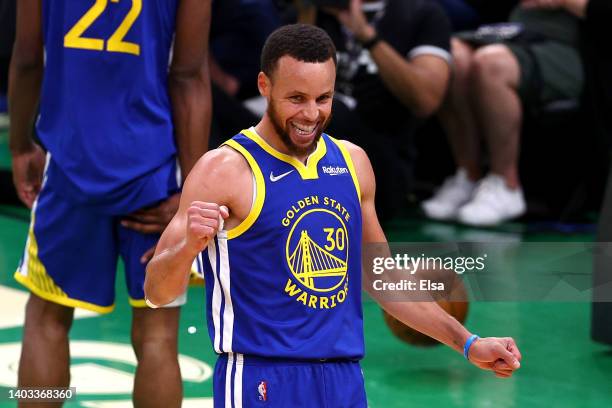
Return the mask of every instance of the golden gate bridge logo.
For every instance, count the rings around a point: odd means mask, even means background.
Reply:
[[[290,269],[296,279],[307,288],[321,292],[326,292],[334,290],[344,282],[347,272],[347,264],[348,250],[344,251],[344,244],[341,252],[343,253],[345,259],[342,259],[323,247],[313,240],[306,229],[293,228],[287,241],[291,241],[291,237],[293,233],[299,231],[299,239],[292,249],[287,246],[287,261]],[[343,233],[346,238],[346,229],[343,222],[337,217]],[[299,219],[293,227],[297,227],[299,223]],[[330,212],[328,214],[336,215]]]

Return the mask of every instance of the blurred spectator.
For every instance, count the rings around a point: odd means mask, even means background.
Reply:
[[[489,0],[436,0],[446,11],[451,21],[454,31],[474,29],[483,24],[502,21],[506,21],[511,10],[518,2],[518,0],[497,0],[493,1]]]
[[[216,62],[211,68],[211,79],[228,94],[242,100],[259,95],[256,84],[257,76],[259,72],[259,56],[265,40],[271,32],[281,25],[280,17],[273,1],[269,0],[217,0],[213,2],[210,40],[211,52]]]
[[[15,34],[16,4],[16,0],[0,0],[0,128],[8,126],[7,101],[8,75],[8,70]]]
[[[461,222],[472,225],[494,225],[522,215],[526,208],[518,172],[519,140],[524,111],[537,114],[550,103],[561,100],[579,101],[583,86],[583,70],[579,49],[579,27],[577,18],[564,10],[540,10],[519,6],[512,13],[509,24],[487,27],[453,38],[454,75],[449,94],[439,115],[449,139],[457,167],[457,173],[448,179],[431,199],[424,202],[422,206],[427,216],[441,220],[457,219]],[[481,138],[488,149],[489,173],[481,179]]]
[[[336,45],[338,52],[338,68],[333,118],[328,129],[329,134],[353,141],[367,151],[375,168],[377,185],[376,204],[380,218],[387,219],[403,206],[410,186],[413,161],[413,137],[421,119],[435,113],[444,99],[450,75],[450,55],[449,51],[450,25],[443,11],[436,3],[429,0],[403,0],[369,1],[351,0],[348,9],[326,8],[317,14],[316,24],[326,30]]]
[[[213,111],[213,122],[209,147],[215,148],[229,137],[258,121],[258,117],[243,106],[242,102],[247,99],[259,95],[256,84],[259,71],[259,54],[268,35],[282,24],[273,0],[217,0],[213,2],[210,41],[211,56],[210,69],[212,83]]]

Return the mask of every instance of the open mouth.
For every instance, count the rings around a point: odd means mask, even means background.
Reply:
[[[306,125],[294,123],[291,123],[291,127],[295,130],[295,133],[299,136],[304,138],[308,138],[314,135],[317,129],[317,124],[310,125]]]

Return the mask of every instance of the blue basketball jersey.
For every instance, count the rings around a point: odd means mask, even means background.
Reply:
[[[362,230],[359,188],[350,155],[339,142],[324,134],[306,164],[273,149],[251,127],[225,143],[244,156],[253,171],[255,190],[253,206],[249,215],[240,225],[228,231],[221,231],[201,255],[206,280],[208,329],[216,353],[232,352],[258,356],[301,359],[360,358],[364,355],[363,324],[361,301],[361,238]]]
[[[43,0],[43,30],[45,53],[45,68],[37,129],[41,141],[51,154],[47,179],[54,187],[78,201],[93,203],[106,203],[112,206],[142,205],[155,200],[152,195],[141,193],[151,185],[167,185],[166,178],[170,176],[168,163],[175,160],[175,149],[170,102],[167,88],[169,59],[174,33],[178,0]]]

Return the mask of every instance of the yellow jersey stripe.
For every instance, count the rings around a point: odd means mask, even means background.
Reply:
[[[259,216],[263,207],[266,191],[264,178],[261,169],[251,154],[241,145],[237,142],[231,139],[223,144],[232,148],[244,156],[251,168],[255,178],[256,188],[254,203],[247,217],[237,226],[228,231],[227,232],[227,238],[232,239],[241,235],[249,229],[255,222]]]
[[[258,144],[261,148],[274,157],[291,165],[295,168],[303,179],[318,179],[318,171],[317,167],[319,162],[326,154],[326,145],[324,139],[321,137],[318,142],[315,150],[308,158],[306,164],[293,157],[278,151],[271,146],[252,129],[244,129],[241,133]]]

